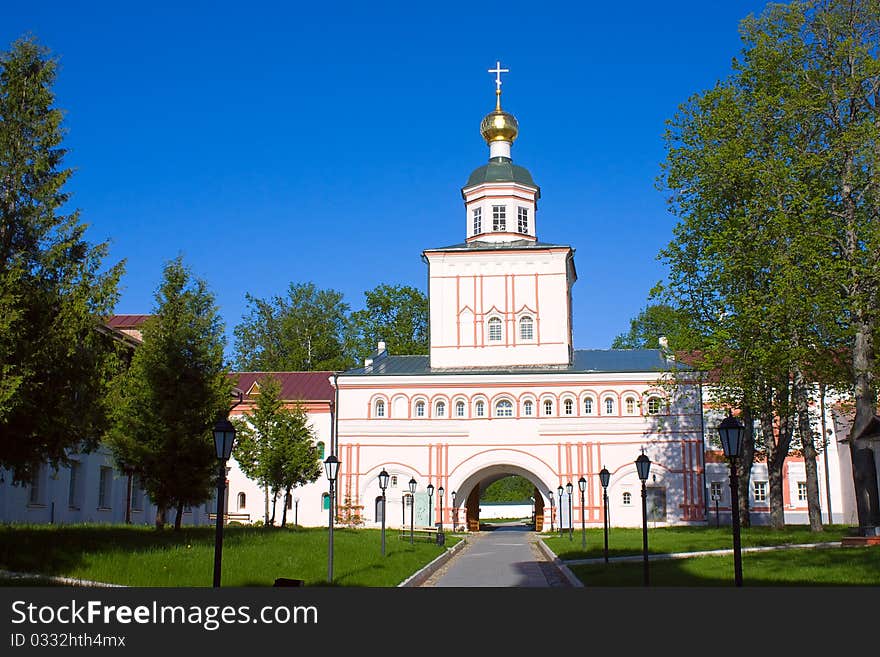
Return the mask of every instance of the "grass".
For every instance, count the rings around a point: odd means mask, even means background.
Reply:
[[[1,525],[0,530],[0,569],[18,572],[36,573],[143,587],[195,587],[213,585],[214,529],[206,527],[158,531],[149,527],[86,525]],[[303,580],[305,586],[328,586],[328,531],[320,528],[279,529],[281,528],[225,527],[222,557],[223,586],[271,586],[277,576]],[[426,540],[410,545],[408,541],[398,539],[397,530],[386,530],[386,557],[382,558],[380,530],[335,528],[334,533],[334,586],[394,587],[460,540],[459,536],[447,533],[444,548]],[[0,580],[0,585],[19,584],[16,580]]]
[[[648,554],[700,551],[732,548],[732,536],[730,527],[696,527],[679,526],[648,529]],[[750,547],[823,542],[838,542],[853,531],[849,526],[839,525],[826,526],[822,532],[811,532],[808,526],[792,525],[778,531],[769,527],[751,527],[741,529],[741,544],[743,548]],[[580,528],[574,528],[571,541],[566,530],[561,538],[558,533],[541,535],[544,541],[563,561],[586,558],[601,558],[604,553],[603,529],[586,529],[587,549],[583,551]],[[615,528],[609,528],[609,557],[642,555],[642,528]]]
[[[876,547],[836,547],[773,551],[757,553],[742,553],[743,587],[768,586],[880,586],[880,550]],[[734,586],[733,555],[689,558],[649,562],[649,577],[651,586],[698,587]],[[638,562],[569,566],[572,572],[588,587],[622,587],[643,585],[643,564]]]

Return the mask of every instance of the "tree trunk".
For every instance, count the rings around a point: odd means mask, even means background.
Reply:
[[[278,494],[277,489],[272,491],[271,516],[270,525],[275,526],[276,510]]]
[[[776,529],[783,529],[785,525],[782,479],[782,467],[784,463],[784,456],[780,457],[779,442],[776,435],[776,428],[773,421],[774,417],[771,410],[766,409],[761,412],[761,421],[765,447],[768,476],[768,499],[770,510],[770,526]],[[781,435],[784,429],[782,419],[780,419],[779,434]]]
[[[177,506],[177,513],[175,518],[174,527],[174,531],[178,531],[181,529],[183,512],[184,512],[184,503],[179,502]]]
[[[155,529],[160,530],[164,528],[166,521],[167,509],[167,505],[163,504],[157,504],[156,514],[155,519]]]
[[[795,392],[797,408],[798,426],[798,432],[802,447],[805,467],[808,514],[811,531],[821,532],[823,528],[819,492],[818,471],[816,459],[817,455],[809,408],[809,395],[807,386],[798,367],[795,371]]]
[[[751,527],[749,493],[752,467],[754,462],[755,446],[754,420],[751,408],[748,404],[743,404],[742,413],[742,420],[745,427],[745,432],[743,440],[742,457],[739,462],[738,483],[740,523],[741,527]]]
[[[855,415],[850,434],[850,449],[859,527],[859,533],[864,536],[873,535],[880,524],[880,509],[878,503],[878,484],[876,474],[869,466],[873,463],[872,442],[858,437],[873,419],[876,413],[876,392],[873,379],[874,355],[873,335],[874,331],[874,324],[866,318],[864,313],[859,313],[854,343],[853,362],[855,378]]]
[[[290,498],[291,492],[291,487],[287,487],[285,495],[283,499],[283,508],[281,524],[282,528],[286,526],[286,522],[288,505],[287,503]]]
[[[264,523],[267,527],[269,524],[269,489],[267,485],[264,489]]]

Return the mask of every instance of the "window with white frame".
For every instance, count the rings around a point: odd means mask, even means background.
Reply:
[[[529,316],[525,316],[520,319],[519,325],[520,329],[520,339],[526,341],[534,339],[534,324],[533,319]]]
[[[472,210],[473,222],[473,235],[479,235],[482,231],[482,208],[477,207]]]
[[[528,234],[528,208],[522,207],[518,207],[518,232],[522,234]]]
[[[238,492],[237,501],[238,510],[242,510],[246,509],[246,493],[242,492]]]
[[[75,509],[79,508],[79,494],[82,466],[80,461],[76,460],[71,460],[69,467],[70,475],[68,495],[68,507]]]
[[[623,505],[627,506],[631,505],[632,499],[631,493],[629,491],[625,491],[622,495],[622,501]]]
[[[753,481],[754,502],[765,502],[767,499],[767,481]]]
[[[612,398],[605,398],[605,415],[614,415],[614,402]]]
[[[465,417],[465,403],[462,401],[457,401],[456,404],[456,417]]]
[[[544,403],[544,415],[552,415],[553,409],[553,404],[551,400],[545,400]]]
[[[662,403],[660,397],[655,396],[651,396],[647,401],[647,413],[653,415],[661,413],[661,407]]]
[[[513,417],[513,405],[510,401],[506,400],[501,400],[496,403],[496,417]]]
[[[631,415],[635,413],[635,399],[631,397],[627,397],[625,400],[625,407],[627,415]]]
[[[389,482],[389,486],[392,488],[396,488],[398,483],[398,479],[397,475],[391,475],[390,478]]]
[[[492,205],[493,217],[493,231],[498,232],[506,232],[506,207],[502,205]]]
[[[807,484],[803,481],[798,481],[797,484],[797,498],[799,502],[807,502]]]
[[[489,341],[502,341],[502,323],[500,318],[494,317],[488,321],[488,333]]]
[[[589,415],[593,414],[593,399],[589,397],[585,397],[583,401],[584,401],[584,414]]]
[[[716,500],[721,500],[722,496],[722,482],[716,481],[712,481],[710,484],[710,495],[711,499]]]
[[[435,406],[435,413],[436,417],[446,417],[446,404],[442,401],[438,401]]]
[[[533,402],[530,400],[526,400],[523,405],[523,414],[526,416],[533,416]]]
[[[425,405],[424,401],[418,401],[415,406],[415,413],[416,417],[424,417],[425,413]]]
[[[478,417],[485,417],[485,405],[483,401],[477,401],[475,405],[475,415]]]
[[[108,467],[101,467],[99,477],[98,508],[107,509],[111,508],[112,490],[112,468]]]
[[[573,408],[574,404],[573,400],[569,399],[565,399],[563,407],[564,407],[564,415],[573,415]]]
[[[379,399],[376,403],[375,409],[375,413],[376,417],[385,417],[385,404],[384,400]]]

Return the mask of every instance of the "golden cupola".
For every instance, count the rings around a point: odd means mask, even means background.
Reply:
[[[501,108],[501,91],[499,87],[496,91],[496,107],[494,111],[486,115],[481,122],[480,131],[487,144],[491,146],[493,142],[503,142],[512,143],[516,138],[518,134],[518,123],[515,117]]]

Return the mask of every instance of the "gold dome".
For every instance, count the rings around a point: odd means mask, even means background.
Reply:
[[[497,141],[513,142],[516,138],[518,134],[518,123],[516,119],[513,115],[502,110],[500,103],[500,92],[499,90],[495,110],[484,117],[481,123],[480,131],[487,144]]]

